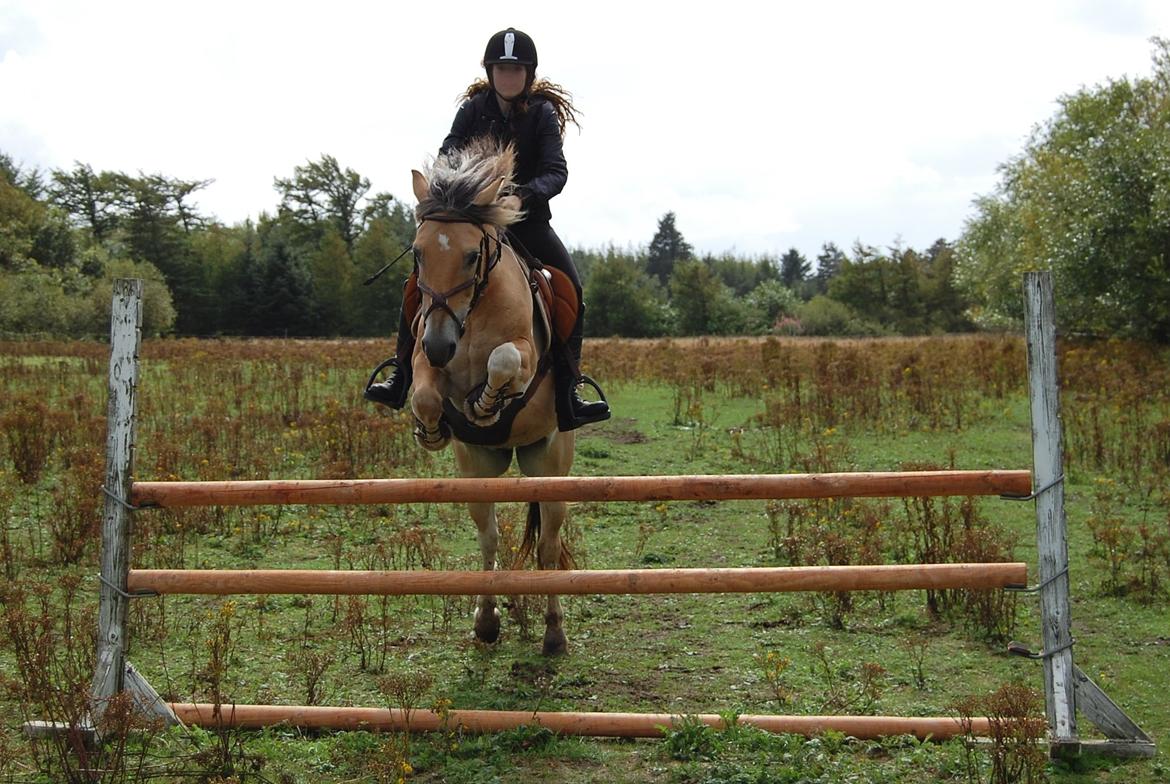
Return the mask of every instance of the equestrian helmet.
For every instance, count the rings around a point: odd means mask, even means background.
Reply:
[[[530,72],[535,71],[538,61],[536,48],[532,38],[525,33],[512,28],[493,34],[486,47],[482,64],[490,71],[490,66],[497,64],[516,64],[523,65],[529,68]]]

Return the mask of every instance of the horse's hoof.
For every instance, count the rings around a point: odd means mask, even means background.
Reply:
[[[463,413],[472,424],[481,427],[488,427],[499,421],[500,417],[500,411],[481,411],[478,406],[464,403]]]
[[[486,615],[477,608],[475,612],[474,631],[476,638],[482,642],[490,644],[496,642],[499,636],[500,624],[500,615],[498,609],[493,607],[491,613]]]
[[[413,434],[418,445],[430,451],[440,451],[448,445],[450,439],[450,435],[438,435],[432,438],[428,436],[425,432],[416,429]]]
[[[567,654],[567,638],[562,629],[547,629],[544,637],[542,653],[546,656],[558,656]]]

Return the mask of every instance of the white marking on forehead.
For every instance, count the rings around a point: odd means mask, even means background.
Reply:
[[[438,233],[438,240],[441,247],[444,251],[450,250],[450,243],[447,235],[443,233]]]

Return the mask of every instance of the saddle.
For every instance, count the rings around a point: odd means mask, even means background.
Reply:
[[[579,314],[580,304],[576,289],[568,275],[557,268],[545,266],[530,255],[521,246],[513,245],[520,259],[527,265],[530,287],[533,291],[534,305],[539,319],[545,328],[545,334],[555,337],[555,342],[566,343],[573,330]]]

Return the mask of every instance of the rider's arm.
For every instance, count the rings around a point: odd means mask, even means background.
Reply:
[[[550,103],[541,101],[533,108],[538,111],[536,141],[536,155],[539,162],[538,173],[528,182],[521,185],[517,190],[525,208],[531,211],[537,203],[547,204],[550,199],[562,191],[566,183],[568,174],[559,125],[555,111]]]

